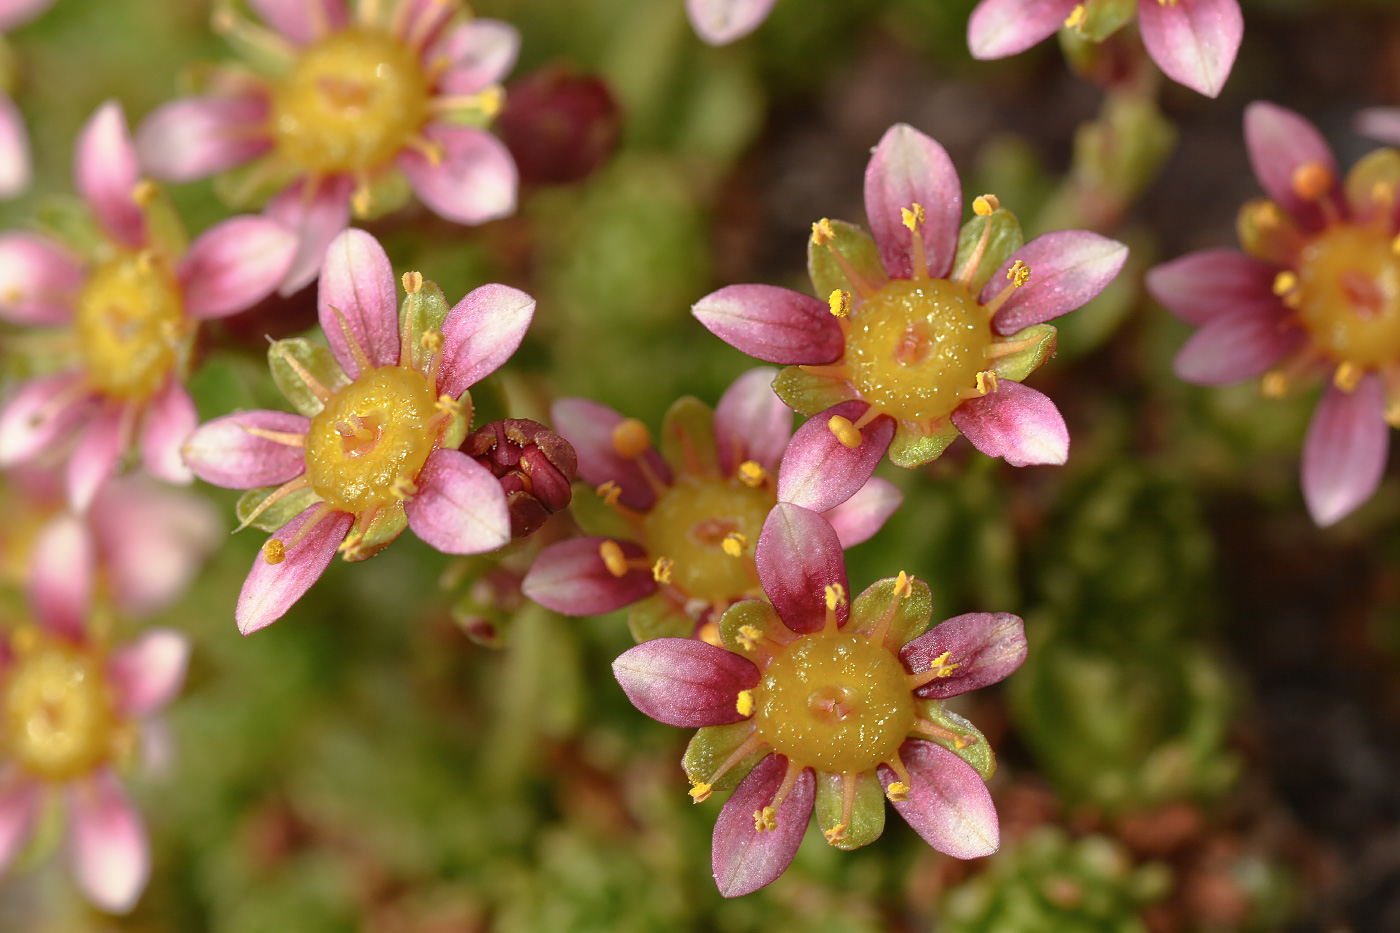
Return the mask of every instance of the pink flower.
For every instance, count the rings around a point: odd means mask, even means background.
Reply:
[[[155,186],[142,182],[120,105],[112,101],[100,107],[79,135],[75,156],[75,183],[97,223],[86,253],[39,234],[16,232],[0,235],[0,319],[20,325],[70,328],[79,358],[72,368],[23,384],[0,415],[0,468],[8,469],[56,451],[67,453],[65,480],[70,505],[82,511],[132,446],[138,445],[145,469],[166,482],[187,483],[191,478],[179,455],[180,445],[196,424],[194,405],[183,384],[198,322],[239,312],[269,294],[290,266],[296,238],[277,222],[258,217],[238,216],[215,225],[186,247],[178,219]],[[63,444],[76,436],[70,452]]]
[[[910,468],[932,461],[962,432],[980,451],[1018,466],[1066,461],[1069,435],[1058,411],[1048,397],[1018,384],[1055,350],[1055,329],[1045,323],[1092,300],[1119,273],[1128,253],[1124,245],[1086,231],[1051,232],[1023,246],[1019,223],[989,195],[975,199],[975,216],[959,235],[963,201],[957,175],[946,152],[932,139],[901,123],[885,133],[866,170],[865,201],[874,239],[852,225],[826,219],[814,224],[808,265],[818,298],[767,285],[729,285],[695,304],[695,317],[719,338],[763,361],[790,365],[775,379],[774,390],[794,409],[811,417],[848,448],[878,447],[869,468],[888,450],[893,463]]]
[[[828,843],[844,850],[875,841],[884,829],[883,795],[932,847],[960,859],[987,856],[999,848],[998,819],[985,783],[996,763],[980,731],[943,706],[947,698],[1000,681],[1023,663],[1027,648],[1021,619],[1009,614],[972,613],[947,620],[926,633],[931,614],[928,585],[904,574],[878,581],[850,603],[840,540],[828,523],[812,511],[782,502],[769,515],[758,543],[757,568],[768,602],[750,600],[734,604],[719,623],[723,647],[691,639],[660,638],[631,649],[614,661],[613,672],[634,706],[659,722],[698,730],[683,759],[697,804],[717,789],[735,788],[716,820],[712,851],[713,876],[723,897],[752,893],[782,875],[797,851],[814,809]]]
[[[27,189],[32,179],[32,169],[29,140],[22,116],[7,93],[0,92],[0,199],[13,198]],[[55,0],[0,0],[0,33],[6,33],[43,13]]]
[[[662,451],[655,449],[645,425],[596,402],[562,398],[551,410],[555,427],[577,450],[579,478],[596,486],[600,499],[577,497],[572,511],[588,535],[554,544],[537,557],[523,583],[524,594],[551,609],[570,615],[594,615],[632,605],[628,623],[637,639],[694,634],[717,643],[717,622],[730,604],[761,594],[752,549],[767,516],[780,500],[823,511],[839,531],[843,548],[871,538],[903,499],[892,483],[869,477],[883,452],[877,431],[871,443],[849,450],[813,422],[792,436],[792,414],[769,387],[776,371],[760,367],[736,379],[713,411],[694,398],[682,398],[671,407],[662,425]]]
[[[693,28],[703,41],[714,46],[726,45],[748,35],[758,28],[771,12],[776,0],[686,0],[686,10]]]
[[[136,641],[111,649],[87,626],[95,584],[95,552],[77,517],[69,516],[47,526],[35,546],[30,589],[31,605],[39,627],[16,630],[0,650],[0,727],[4,757],[0,759],[0,871],[10,864],[34,831],[49,798],[55,797],[67,812],[67,849],[79,887],[93,904],[114,914],[130,911],[144,888],[150,871],[149,847],[142,820],[126,795],[116,771],[125,764],[153,754],[167,741],[161,721],[153,718],[182,688],[190,647],[183,634],[167,629],[149,629]]]
[[[1217,97],[1229,76],[1243,35],[1244,23],[1238,0],[1137,0],[1139,27],[1148,53],[1168,77],[1204,95]],[[1063,26],[1100,41],[1122,24],[1112,12],[1102,26],[1094,21],[1095,13],[1078,0],[982,0],[968,22],[968,45],[974,57],[985,60],[1003,58],[1025,50],[1056,33]]]
[[[245,636],[277,620],[309,589],[339,550],[347,561],[366,560],[408,528],[437,550],[454,555],[492,551],[508,543],[512,530],[504,491],[492,472],[456,448],[465,438],[473,410],[469,387],[494,372],[516,351],[532,318],[536,302],[522,291],[496,284],[481,286],[450,309],[440,289],[417,273],[406,273],[403,315],[397,312],[395,280],[386,254],[372,235],[350,228],[333,240],[319,282],[319,317],[331,349],[300,339],[276,341],[268,351],[274,379],[299,414],[270,411],[238,412],[201,425],[184,446],[185,459],[197,477],[220,487],[252,490],[239,501],[241,521],[274,531],[245,582],[235,614]]]
[[[1244,131],[1254,172],[1267,196],[1242,207],[1238,223],[1244,254],[1228,250],[1198,252],[1154,268],[1147,277],[1148,290],[1169,310],[1200,329],[1179,352],[1174,365],[1180,378],[1199,384],[1219,385],[1263,377],[1264,395],[1282,396],[1297,382],[1331,377],[1307,432],[1302,459],[1302,490],[1312,518],[1321,526],[1333,524],[1368,500],[1384,473],[1389,444],[1387,424],[1400,424],[1400,268],[1393,246],[1397,231],[1397,189],[1400,185],[1400,152],[1377,149],[1355,165],[1343,183],[1331,151],[1317,129],[1298,113],[1264,102],[1254,102],[1245,112]]]
[[[503,94],[498,84],[514,65],[520,38],[511,25],[490,19],[463,21],[461,0],[404,0],[389,4],[362,0],[353,17],[344,0],[251,0],[250,5],[269,28],[241,20],[227,9],[215,16],[215,27],[256,52],[264,77],[240,66],[217,73],[204,93],[168,103],[150,115],[138,132],[138,146],[153,175],[167,181],[189,181],[255,163],[229,182],[226,193],[236,202],[275,192],[265,212],[300,232],[301,247],[279,290],[289,295],[314,280],[330,242],[348,225],[352,210],[363,219],[400,207],[409,187],[433,212],[455,223],[479,224],[514,212],[518,173],[508,150],[480,127],[498,112]]]

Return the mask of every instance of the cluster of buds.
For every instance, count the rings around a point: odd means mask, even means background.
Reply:
[[[545,523],[551,515],[568,507],[572,498],[572,483],[579,464],[574,449],[566,440],[539,423],[528,419],[503,419],[485,425],[468,436],[459,448],[490,471],[501,482],[510,516],[512,537],[530,536]]]

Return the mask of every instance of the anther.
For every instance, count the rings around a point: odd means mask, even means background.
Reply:
[[[395,478],[389,488],[389,492],[396,500],[406,501],[412,498],[419,491],[416,483],[408,477],[401,475]]]
[[[912,232],[924,223],[926,218],[926,213],[923,207],[917,203],[913,203],[911,208],[901,208],[901,219],[904,226]]]
[[[902,599],[906,599],[912,597],[912,583],[914,578],[908,575],[902,570],[897,573],[894,586],[894,595]]]
[[[838,318],[848,317],[851,310],[850,294],[837,288],[831,292],[828,299],[828,302],[831,313]]]
[[[147,179],[140,179],[131,191],[131,198],[133,202],[142,207],[148,206],[155,200],[159,193],[159,188],[155,183]]]
[[[1393,255],[1400,256],[1400,236],[1396,236],[1391,242],[1391,250]]]
[[[762,487],[767,481],[768,477],[766,469],[755,460],[746,460],[740,464],[737,470],[738,478],[747,486],[754,488]]]
[[[410,295],[416,294],[421,290],[424,281],[421,272],[415,271],[411,271],[403,274],[401,281],[405,292]]]
[[[862,436],[849,419],[839,415],[832,415],[828,422],[828,428],[845,447],[853,449],[859,447],[862,442]]]
[[[1295,290],[1298,286],[1298,279],[1295,273],[1288,271],[1281,271],[1276,276],[1273,283],[1272,288],[1273,293],[1278,297],[1282,297]]]
[[[1022,287],[1029,281],[1031,274],[1031,269],[1023,261],[1018,259],[1013,264],[1006,274],[1007,280],[1011,281],[1016,288]]]
[[[622,491],[621,487],[614,480],[609,480],[597,487],[596,493],[603,501],[605,505],[614,506],[617,504]]]
[[[1064,22],[1064,26],[1072,29],[1076,29],[1082,26],[1086,19],[1086,10],[1084,4],[1078,4],[1074,8]]]
[[[893,781],[886,789],[888,798],[893,802],[902,802],[907,801],[910,788],[908,784],[902,781]]]
[[[747,537],[738,531],[727,534],[721,543],[721,547],[725,554],[731,557],[736,558],[742,556],[748,545]]]
[[[741,646],[747,650],[752,650],[756,648],[763,634],[759,629],[751,625],[744,625],[739,628],[736,638]]]
[[[619,423],[613,430],[611,437],[613,447],[617,454],[627,459],[635,459],[643,455],[651,446],[651,437],[648,429],[639,419],[629,418]]]
[[[972,207],[974,212],[977,216],[985,217],[990,215],[1000,208],[999,200],[994,194],[985,194],[974,199]]]
[[[834,229],[829,218],[824,218],[812,224],[812,239],[815,244],[821,246],[829,245],[834,239]]]
[[[736,709],[739,715],[746,717],[752,715],[755,707],[755,703],[752,690],[744,690],[739,692],[736,698]]]
[[[772,806],[766,806],[760,810],[755,810],[753,814],[755,831],[761,833],[765,831],[775,831],[777,827],[776,820],[776,813]]]
[[[606,568],[611,575],[617,578],[625,576],[629,568],[628,563],[619,544],[612,540],[606,540],[599,545],[599,554]]]
[[[825,603],[828,610],[835,611],[838,607],[846,605],[847,600],[845,587],[839,583],[827,585],[824,590]]]
[[[700,782],[694,782],[694,785],[688,793],[695,804],[701,803],[710,797],[713,789],[711,784]]]
[[[441,350],[444,342],[441,332],[434,330],[427,330],[422,335],[420,339],[420,344],[422,348],[430,353],[435,353]]]
[[[847,826],[843,823],[834,826],[824,832],[824,837],[829,844],[833,845],[845,839]]]
[[[1288,382],[1285,374],[1279,371],[1270,371],[1264,375],[1261,381],[1261,395],[1266,398],[1280,399],[1286,395]]]
[[[994,371],[989,370],[976,373],[976,388],[979,395],[984,396],[996,392],[998,387],[998,377]]]
[[[270,565],[274,565],[282,563],[285,559],[286,554],[283,542],[279,539],[273,538],[268,540],[264,547],[263,556],[266,563]]]
[[[1335,386],[1343,392],[1350,393],[1356,389],[1363,375],[1362,369],[1349,361],[1343,361],[1336,369],[1333,380]]]
[[[659,557],[655,562],[652,568],[652,575],[655,582],[662,584],[669,584],[672,579],[672,574],[674,567],[674,561],[664,557]]]
[[[1302,164],[1294,170],[1291,180],[1291,188],[1302,200],[1315,201],[1323,197],[1332,187],[1333,179],[1331,170],[1320,162],[1313,161]]]

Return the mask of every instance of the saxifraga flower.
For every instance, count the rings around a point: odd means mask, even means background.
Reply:
[[[203,424],[188,440],[183,453],[196,476],[217,486],[251,490],[238,503],[241,522],[277,532],[265,545],[242,588],[235,615],[241,632],[248,635],[280,618],[322,574],[338,550],[347,561],[367,560],[409,527],[430,546],[448,554],[476,554],[494,550],[509,542],[512,530],[504,491],[493,473],[456,448],[465,438],[474,411],[469,388],[498,369],[516,351],[533,316],[535,300],[518,290],[494,283],[477,288],[450,309],[439,287],[413,271],[402,276],[406,294],[401,315],[396,308],[396,284],[387,255],[372,235],[350,228],[332,242],[319,282],[319,318],[331,349],[298,339],[273,342],[268,356],[275,381],[299,414],[262,410],[237,413]]]
[[[594,615],[632,605],[628,622],[636,639],[695,633],[717,644],[719,618],[734,601],[761,595],[753,550],[768,513],[779,500],[827,512],[845,548],[873,536],[903,500],[898,490],[885,480],[869,476],[884,449],[872,443],[848,450],[816,423],[792,434],[792,413],[769,388],[776,371],[760,367],[737,378],[714,409],[689,396],[674,403],[663,421],[659,452],[644,424],[588,399],[561,399],[552,408],[557,430],[575,446],[580,478],[597,487],[598,498],[577,496],[573,513],[588,535],[554,544],[537,557],[523,583],[524,594],[551,609],[570,615]]]
[[[214,25],[247,53],[248,66],[218,70],[200,95],[176,100],[154,111],[138,131],[138,144],[149,171],[165,181],[190,181],[253,163],[228,182],[225,192],[235,204],[277,191],[265,211],[301,233],[301,248],[279,291],[293,293],[314,279],[331,240],[356,217],[369,218],[399,207],[411,191],[436,214],[459,224],[479,224],[514,212],[517,192],[517,170],[505,145],[483,129],[502,105],[500,82],[514,64],[520,41],[515,28],[497,20],[468,20],[462,0],[361,0],[352,13],[344,0],[248,0],[267,28],[240,18],[226,5],[215,14]]]
[[[13,74],[0,79],[0,133],[0,198],[13,198],[27,189],[32,179],[32,162],[28,135],[22,116],[10,95]],[[0,0],[0,33],[6,33],[40,15],[52,5],[55,0]]]
[[[849,850],[872,842],[884,830],[884,797],[933,848],[961,859],[986,856],[999,848],[999,822],[985,783],[996,763],[980,731],[944,707],[944,699],[1002,680],[1023,662],[1027,649],[1022,622],[1015,615],[974,613],[951,618],[925,633],[931,616],[929,587],[904,573],[877,582],[849,604],[844,560],[836,533],[819,514],[783,502],[770,513],[758,544],[758,569],[768,601],[748,600],[731,606],[720,625],[724,648],[692,639],[661,638],[624,652],[612,666],[619,682],[636,707],[660,723],[698,729],[683,759],[697,804],[716,790],[734,789],[715,823],[712,870],[722,896],[750,894],[782,875],[796,853],[814,809],[828,843]]]
[[[686,11],[693,28],[703,41],[711,45],[720,46],[728,44],[748,35],[758,28],[769,15],[777,0],[686,0]]]
[[[1176,374],[1191,383],[1221,385],[1261,377],[1265,396],[1282,397],[1298,382],[1330,379],[1308,429],[1302,457],[1302,490],[1311,516],[1321,526],[1331,525],[1364,503],[1377,488],[1388,460],[1389,425],[1400,424],[1400,260],[1397,256],[1400,151],[1377,149],[1357,163],[1343,182],[1327,142],[1302,115],[1266,102],[1254,102],[1245,111],[1244,132],[1254,173],[1268,196],[1248,202],[1239,210],[1238,231],[1244,253],[1221,249],[1194,253],[1152,269],[1147,278],[1148,289],[1166,308],[1200,329],[1182,348],[1175,361]]]
[[[269,294],[289,268],[296,250],[296,236],[276,220],[243,215],[218,223],[189,244],[177,217],[155,185],[142,180],[120,104],[109,102],[100,107],[81,132],[75,146],[75,184],[97,224],[82,244],[66,244],[47,236],[22,231],[0,235],[0,318],[19,325],[70,328],[77,357],[76,367],[23,384],[0,415],[0,468],[9,468],[53,454],[67,456],[66,483],[71,507],[84,509],[139,436],[142,462],[150,473],[170,483],[189,483],[191,478],[181,458],[180,446],[197,423],[194,405],[184,386],[198,322],[237,313]],[[77,434],[72,451],[64,443]]]
[[[696,318],[715,335],[759,360],[790,365],[778,377],[773,388],[793,409],[822,421],[841,442],[853,448],[870,442],[865,427],[893,437],[881,442],[895,464],[911,468],[934,460],[960,432],[984,453],[1017,466],[1066,461],[1069,435],[1059,412],[1046,396],[1019,383],[1054,352],[1055,330],[1045,322],[1077,308],[1098,295],[1120,271],[1128,253],[1124,245],[1085,230],[1049,233],[1022,246],[1019,223],[990,195],[976,198],[973,219],[959,232],[963,199],[955,167],[938,142],[902,123],[887,131],[873,154],[865,175],[865,203],[874,239],[852,225],[825,219],[813,225],[808,267],[818,298],[770,285],[730,285],[702,299],[693,307]]]

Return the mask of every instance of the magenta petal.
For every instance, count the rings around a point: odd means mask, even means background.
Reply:
[[[792,412],[773,391],[772,384],[778,371],[764,367],[751,370],[737,378],[721,397],[715,410],[714,432],[722,474],[733,476],[739,465],[747,460],[754,460],[770,471],[775,471],[792,435]]]
[[[1010,381],[1002,381],[993,393],[965,401],[950,415],[952,422],[980,452],[992,457],[1001,457],[1012,466],[1048,464],[1061,465],[1067,460],[1069,441],[1068,431],[1062,416],[1049,398],[1038,391]]]
[[[442,553],[461,555],[480,554],[499,549],[511,540],[511,524],[505,496],[500,483],[488,469],[458,450],[438,449],[429,456],[417,479],[418,492],[404,505],[410,527],[419,538]]]
[[[1325,218],[1317,204],[1303,199],[1294,191],[1293,182],[1295,171],[1305,165],[1317,163],[1328,170],[1335,181],[1333,195],[1340,193],[1340,181],[1337,164],[1325,139],[1311,122],[1296,112],[1265,101],[1255,101],[1246,108],[1244,118],[1244,134],[1254,174],[1267,194],[1309,231],[1320,229]]]
[[[343,0],[247,0],[261,20],[297,45],[307,45],[319,38],[344,27],[349,21],[349,13]]]
[[[285,277],[299,248],[298,236],[289,228],[276,220],[257,216],[238,216],[217,224],[196,238],[179,263],[178,275],[183,287],[186,312],[201,319],[219,318],[244,310],[271,293]]]
[[[45,629],[73,640],[82,640],[91,610],[96,571],[96,551],[95,542],[87,526],[77,515],[60,514],[46,523],[36,537],[30,559],[29,597],[37,620]]]
[[[145,245],[145,217],[132,195],[140,176],[135,148],[128,131],[125,116],[120,103],[114,100],[102,104],[82,129],[77,140],[74,162],[75,188],[84,198],[107,234],[124,245],[135,248]]]
[[[1218,249],[1192,253],[1152,268],[1146,275],[1145,284],[1152,296],[1171,312],[1189,323],[1203,325],[1216,317],[1241,311],[1278,308],[1279,302],[1271,289],[1277,271],[1274,267],[1232,250]]]
[[[550,409],[554,429],[574,447],[578,458],[578,477],[596,486],[611,480],[621,488],[620,502],[635,509],[646,510],[656,501],[656,496],[638,465],[638,461],[622,457],[615,450],[612,439],[614,428],[625,420],[622,415],[607,406],[582,398],[558,399]],[[669,484],[672,478],[669,469],[658,452],[652,447],[642,455],[650,470],[661,482]]]
[[[166,706],[180,691],[184,683],[191,647],[189,639],[181,633],[168,628],[154,628],[146,631],[135,641],[123,646],[113,653],[107,664],[108,681],[114,692],[117,705],[122,714],[131,717],[144,717]]]
[[[1099,295],[1120,272],[1128,256],[1128,248],[1122,243],[1087,231],[1071,230],[1046,234],[1036,238],[1012,255],[988,281],[979,299],[984,305],[1010,285],[1006,275],[1017,260],[1023,262],[1030,270],[1029,280],[1010,295],[993,317],[994,330],[1003,335],[1010,335],[1030,326],[1051,320],[1080,307]]]
[[[686,10],[694,30],[703,41],[714,46],[722,46],[748,35],[758,28],[768,16],[776,0],[686,0]]]
[[[438,391],[457,399],[470,387],[493,373],[515,353],[531,323],[536,306],[535,299],[523,291],[500,284],[487,284],[474,289],[451,309],[442,325],[443,348],[438,380]]]
[[[738,722],[746,718],[737,711],[737,699],[740,691],[753,689],[760,682],[759,670],[750,661],[723,648],[696,639],[684,638],[657,638],[630,649],[613,661],[612,670],[618,682],[636,708],[659,723],[686,728],[694,728]]]
[[[958,665],[951,673],[919,688],[916,692],[920,697],[944,699],[998,682],[1011,674],[1024,662],[1027,652],[1027,642],[1022,619],[1009,613],[970,613],[948,619],[906,645],[899,653],[911,672],[916,674],[930,670],[934,662],[947,652],[946,664]]]
[[[1247,310],[1241,313],[1223,315],[1208,322],[1182,348],[1174,362],[1175,373],[1184,381],[1204,385],[1225,385],[1258,377],[1300,346],[1305,338],[1305,332],[1285,317],[1288,313],[1275,298],[1275,307],[1262,311]]]
[[[393,271],[386,253],[375,238],[362,230],[352,228],[344,231],[333,240],[328,249],[320,277],[318,300],[319,321],[337,360],[352,380],[361,372],[347,341],[346,328],[373,367],[390,366],[399,363],[400,346],[397,292]]]
[[[1355,130],[1362,135],[1393,146],[1400,145],[1400,108],[1386,107],[1364,109],[1358,112],[1355,118]]]
[[[522,584],[522,590],[529,598],[551,610],[573,616],[595,615],[613,611],[645,598],[656,590],[656,584],[649,570],[631,569],[619,579],[609,572],[600,555],[599,548],[607,539],[599,537],[583,537],[566,540],[548,547],[536,557]],[[646,557],[646,551],[632,541],[616,541],[628,559]]]
[[[110,403],[92,417],[83,429],[76,446],[68,460],[65,475],[67,494],[70,507],[79,512],[85,512],[99,488],[115,473],[129,441],[129,416],[118,404]]]
[[[1237,0],[1180,0],[1166,5],[1157,0],[1140,0],[1138,7],[1141,34],[1149,54],[1168,77],[1209,97],[1217,97],[1229,76],[1243,35],[1244,21]]]
[[[265,216],[277,221],[297,233],[299,247],[278,290],[279,295],[288,296],[295,293],[316,279],[324,263],[330,243],[349,225],[351,213],[350,202],[354,181],[348,176],[338,175],[321,181],[309,196],[304,189],[313,182],[304,181],[291,186],[269,202],[264,211]]]
[[[104,911],[120,914],[131,911],[146,885],[150,868],[149,846],[143,822],[115,776],[108,768],[103,768],[90,779],[76,783],[69,788],[69,846],[75,876],[86,897]]]
[[[895,809],[917,833],[937,851],[961,859],[980,858],[996,852],[1000,845],[999,820],[990,794],[980,775],[956,754],[932,742],[911,738],[901,746],[900,757],[910,776],[907,800],[892,802]],[[880,765],[877,772],[886,791],[897,778],[888,765]]]
[[[265,551],[260,551],[239,595],[235,616],[240,632],[248,636],[281,618],[324,572],[353,523],[355,516],[345,512],[334,511],[327,514],[301,540],[286,550],[284,561],[270,565],[264,558]],[[274,537],[284,542],[290,541],[305,523],[323,507],[318,503],[308,508],[281,528]]]
[[[80,373],[64,373],[23,383],[0,414],[0,468],[9,468],[29,460],[60,438],[66,436],[93,402],[92,396],[82,389],[86,378]]]
[[[492,134],[475,128],[430,124],[423,131],[425,137],[442,146],[442,159],[435,164],[419,151],[406,149],[400,154],[398,163],[419,199],[436,214],[455,223],[475,225],[510,215],[515,212],[518,186],[518,171],[509,150]]]
[[[32,168],[29,139],[22,115],[8,94],[0,93],[0,199],[9,199],[17,196],[27,189],[32,179]]]
[[[514,66],[520,47],[520,35],[515,27],[503,21],[482,18],[471,20],[454,28],[439,44],[432,58],[446,58],[451,64],[438,83],[438,92],[448,95],[466,95],[475,94],[494,84],[501,82]]]
[[[875,535],[903,502],[902,492],[893,484],[881,478],[873,477],[858,491],[844,502],[821,514],[835,530],[842,549],[848,549],[866,541]]]
[[[870,407],[860,400],[841,403],[818,414],[799,427],[783,455],[779,470],[778,499],[819,512],[831,510],[854,495],[864,486],[887,451],[895,433],[895,422],[887,416],[881,415],[861,429],[862,441],[857,448],[847,448],[830,429],[830,419],[840,415],[854,424]]]
[[[969,19],[967,35],[969,49],[975,58],[985,60],[1007,57],[1023,51],[1055,34],[1075,7],[1078,0],[982,0]]]
[[[785,871],[796,854],[808,826],[815,799],[815,778],[810,768],[803,771],[776,813],[776,829],[760,833],[755,827],[755,813],[771,805],[786,773],[788,762],[785,756],[770,753],[741,782],[724,805],[716,822],[712,842],[712,870],[719,891],[723,897],[736,897],[751,893],[769,884]]]
[[[766,362],[784,364],[821,364],[833,362],[844,354],[844,339],[840,327],[826,302],[791,290],[765,285],[730,285],[706,296],[693,306],[693,314],[711,333],[748,355]]]
[[[801,633],[817,631],[825,624],[827,609],[827,588],[839,587],[842,593],[847,593],[847,578],[842,547],[835,531],[827,521],[816,512],[780,501],[766,518],[755,549],[757,569],[765,593],[783,621],[793,632]],[[847,600],[836,607],[838,621],[844,622],[850,612]]]
[[[947,275],[955,255],[962,212],[961,186],[955,167],[945,150],[932,138],[905,124],[897,124],[886,131],[867,166],[864,184],[865,205],[873,236],[878,244],[885,269],[892,278],[909,278],[915,273],[914,262],[912,232],[904,225],[902,211],[916,204],[924,209],[925,219],[918,229],[923,241],[928,276],[939,279]]]
[[[0,872],[5,872],[28,840],[39,812],[42,796],[39,784],[16,770],[11,769],[0,782]]]
[[[1309,426],[1305,440],[1302,461],[1302,486],[1308,509],[1315,522],[1322,527],[1334,524],[1368,500],[1379,485],[1388,458],[1389,429],[1384,417],[1384,396],[1381,381],[1376,375],[1370,374],[1361,379],[1354,391],[1347,393],[1330,384],[1326,389]]]
[[[135,142],[141,165],[151,176],[164,181],[180,183],[201,179],[236,167],[271,151],[274,143],[265,128],[269,119],[269,101],[259,96],[248,95],[234,97],[211,95],[177,99],[158,108],[145,119],[137,130]]]
[[[301,475],[305,470],[304,449],[261,437],[249,432],[248,427],[260,431],[305,435],[309,429],[309,419],[299,415],[279,411],[260,410],[231,414],[206,423],[193,432],[184,445],[183,456],[195,476],[214,485],[234,489],[247,489],[280,485]]]
[[[61,244],[36,234],[16,231],[0,235],[0,319],[23,326],[63,324],[72,319],[79,293],[86,281],[86,271],[77,257]]]
[[[183,457],[182,447],[198,425],[198,416],[192,399],[184,386],[172,378],[163,390],[151,398],[146,409],[141,441],[143,464],[148,472],[160,479],[173,484],[186,484],[192,482],[193,476]]]

